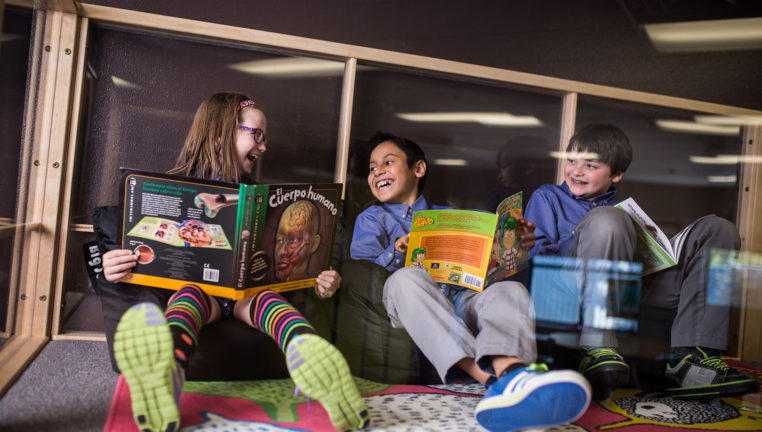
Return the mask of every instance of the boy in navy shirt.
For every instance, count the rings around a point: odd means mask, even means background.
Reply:
[[[476,409],[476,418],[483,427],[495,431],[500,431],[556,425],[572,421],[583,414],[589,403],[591,395],[589,384],[581,374],[570,370],[548,372],[545,365],[530,364],[536,359],[536,346],[531,301],[525,287],[517,282],[498,282],[487,287],[481,292],[444,284],[438,285],[424,268],[404,267],[413,212],[420,210],[443,208],[429,205],[421,193],[426,180],[427,166],[424,153],[416,143],[401,137],[380,133],[371,139],[368,184],[378,203],[363,211],[357,218],[350,251],[352,258],[371,261],[394,272],[385,283],[383,297],[385,306],[394,327],[404,327],[413,340],[435,367],[442,381],[446,382],[456,366],[478,381],[490,387]],[[517,235],[525,248],[534,244],[533,225],[521,218]]]
[[[720,358],[720,351],[727,349],[729,306],[707,304],[707,278],[710,248],[738,250],[740,246],[739,234],[731,222],[715,216],[708,216],[698,220],[688,235],[677,266],[644,277],[641,301],[641,322],[647,321],[655,311],[666,311],[672,317],[669,360],[666,375],[672,384],[666,391],[670,395],[686,398],[701,398],[738,395],[756,391],[759,387],[755,378],[727,366]],[[617,202],[615,184],[621,180],[632,159],[632,149],[626,134],[613,125],[598,124],[584,127],[572,137],[567,148],[568,157],[564,169],[564,182],[560,185],[543,185],[534,192],[526,207],[526,218],[536,222],[536,241],[528,256],[553,255],[632,262],[637,239],[634,225],[627,213],[614,207]],[[629,367],[617,350],[615,333],[583,327],[579,342],[585,351],[579,362],[579,369],[591,382],[596,400],[606,398],[612,390],[628,383]]]

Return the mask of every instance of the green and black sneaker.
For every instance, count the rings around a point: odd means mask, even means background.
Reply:
[[[688,399],[706,399],[718,397],[731,397],[759,391],[759,382],[751,375],[743,373],[729,366],[718,355],[709,355],[697,346],[694,351],[684,357],[673,367],[667,366],[665,375],[674,382],[675,387],[667,388],[666,393],[670,396]]]
[[[630,370],[629,365],[625,362],[623,358],[614,348],[606,347],[602,348],[587,348],[579,360],[578,370],[587,378],[591,385],[593,392],[593,399],[597,401],[607,399],[615,389],[623,387],[629,382]]]

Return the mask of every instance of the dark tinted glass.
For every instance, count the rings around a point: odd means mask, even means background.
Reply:
[[[738,198],[737,177],[739,163],[728,163],[716,156],[723,155],[739,155],[741,151],[741,127],[737,125],[721,126],[711,124],[712,119],[697,113],[625,102],[618,102],[589,97],[580,97],[577,118],[577,129],[589,123],[611,123],[619,127],[629,136],[633,149],[633,161],[619,185],[620,198],[633,197],[657,224],[669,235],[674,234],[695,219],[706,214],[715,214],[735,222]]]
[[[8,313],[13,253],[13,229],[1,226],[15,222],[17,207],[19,180],[19,164],[22,157],[22,134],[30,39],[32,27],[32,16],[31,11],[5,6],[2,27],[2,38],[0,44],[0,105],[0,168],[2,172],[0,178],[0,332],[12,332]]]

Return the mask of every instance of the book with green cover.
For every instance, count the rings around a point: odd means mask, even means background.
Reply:
[[[631,197],[619,203],[615,207],[627,212],[633,222],[638,239],[634,253],[635,260],[643,264],[643,276],[677,265],[686,237],[695,224],[706,216],[698,219],[686,227],[672,238],[668,238],[665,234]]]
[[[197,285],[210,295],[241,299],[268,288],[280,292],[315,286],[315,279],[321,271],[328,269],[343,185],[331,183],[311,184],[267,184],[257,185],[235,184],[122,168],[120,237],[123,248],[133,250],[138,256],[137,266],[124,282],[177,290],[188,282]]]

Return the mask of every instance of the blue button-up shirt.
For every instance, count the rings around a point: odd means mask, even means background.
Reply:
[[[589,211],[596,207],[614,205],[618,203],[615,198],[617,191],[613,186],[604,194],[590,201],[572,194],[566,182],[559,185],[545,184],[535,191],[526,205],[525,219],[536,224],[535,234],[536,238],[535,245],[529,252],[528,256],[531,258],[536,255],[547,255],[568,256],[574,243],[574,229]]]
[[[404,204],[385,204],[371,206],[358,215],[355,223],[352,242],[350,249],[350,254],[353,259],[370,261],[386,268],[391,271],[395,271],[405,265],[405,255],[396,251],[394,245],[397,239],[410,233],[414,212],[423,210],[436,209],[447,209],[451,207],[439,206],[429,206],[425,198],[421,194],[411,207]]]

